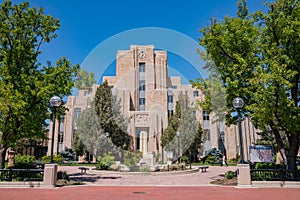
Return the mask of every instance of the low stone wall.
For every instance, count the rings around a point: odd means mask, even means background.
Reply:
[[[283,187],[290,188],[300,188],[300,182],[294,181],[252,181],[252,187],[272,187],[272,188],[277,187],[281,187],[285,188]]]
[[[7,188],[5,187],[10,188],[36,188],[43,187],[43,182],[32,182],[28,181],[24,182],[10,182],[4,181],[6,182],[0,182],[0,187],[3,188]]]

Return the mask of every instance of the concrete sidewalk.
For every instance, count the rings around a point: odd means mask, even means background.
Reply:
[[[210,185],[210,182],[214,180],[223,178],[224,174],[228,171],[234,171],[238,168],[235,166],[224,167],[216,166],[209,166],[206,172],[202,172],[197,170],[189,173],[189,171],[169,172],[157,172],[149,173],[137,172],[139,173],[131,172],[120,172],[100,171],[92,170],[92,167],[90,167],[86,174],[82,174],[78,166],[59,166],[59,171],[64,171],[69,175],[72,180],[78,180],[83,182],[87,185],[112,186],[176,186],[206,186]],[[195,166],[193,169],[197,169]]]

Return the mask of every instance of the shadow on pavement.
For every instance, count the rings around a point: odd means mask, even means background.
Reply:
[[[114,179],[119,179],[123,177],[117,176],[103,176],[92,174],[85,174],[79,173],[75,173],[73,174],[69,174],[69,176],[70,180],[77,181],[85,182],[89,182],[92,183],[97,182],[97,180],[105,179],[109,179],[113,180]]]

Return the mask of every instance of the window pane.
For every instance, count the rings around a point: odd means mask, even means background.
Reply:
[[[168,117],[172,116],[174,111],[172,110],[168,110]]]
[[[168,95],[168,103],[172,103],[173,101],[173,95]]]
[[[145,91],[145,80],[140,80],[139,83],[139,90],[141,91]]]
[[[76,121],[78,118],[81,112],[81,108],[75,108],[74,111],[74,120]]]
[[[209,112],[207,111],[203,111],[203,120],[209,120]]]
[[[74,111],[74,129],[77,130],[77,126],[76,122],[79,117],[80,113],[81,113],[81,109],[79,108],[75,108]]]
[[[140,63],[139,66],[139,72],[145,72],[145,63]]]
[[[145,98],[139,98],[139,105],[145,105]]]
[[[84,92],[84,96],[86,96],[90,95],[90,91],[89,90],[85,90]]]
[[[198,91],[194,91],[194,97],[198,97],[199,94]]]

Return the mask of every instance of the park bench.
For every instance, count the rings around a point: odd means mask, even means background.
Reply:
[[[86,167],[79,167],[79,168],[81,171],[81,173],[86,173],[87,169],[88,170],[90,169]]]
[[[200,168],[202,173],[207,171],[205,170],[208,169],[208,166],[200,166],[199,169],[200,171]]]

